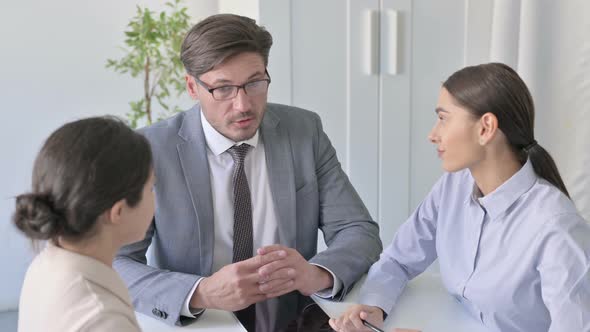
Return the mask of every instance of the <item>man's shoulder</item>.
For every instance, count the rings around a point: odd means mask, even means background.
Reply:
[[[305,109],[299,107],[281,104],[275,103],[267,103],[267,111],[274,113],[282,117],[291,117],[312,118],[316,118],[319,116],[315,112]]]
[[[285,125],[290,127],[299,128],[302,126],[310,126],[317,127],[318,123],[321,122],[319,115],[314,112],[298,107],[280,104],[268,103],[267,108],[267,114],[271,121],[280,121],[282,125]]]
[[[141,128],[137,130],[140,134],[144,135],[150,142],[161,142],[178,136],[178,133],[183,123],[185,118],[188,116],[189,112],[193,112],[194,109],[189,109],[189,110],[178,113],[168,118],[164,119],[145,127]]]

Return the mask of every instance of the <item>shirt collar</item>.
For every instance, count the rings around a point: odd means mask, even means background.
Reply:
[[[534,185],[537,180],[537,176],[529,159],[527,162],[510,178],[492,192],[483,197],[479,189],[475,183],[471,197],[483,207],[490,216],[490,220],[494,220],[501,215],[519,198],[528,191]]]
[[[236,142],[224,136],[215,129],[211,125],[207,120],[201,110],[201,121],[206,142],[207,145],[214,155],[218,156],[222,153],[226,151],[231,147],[235,145],[240,145],[245,142],[254,148],[258,145],[259,138],[258,129],[255,133],[254,136],[249,139],[244,141]]]

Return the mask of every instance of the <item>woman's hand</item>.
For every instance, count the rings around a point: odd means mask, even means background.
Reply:
[[[330,319],[329,323],[332,328],[333,329],[338,332],[354,332],[352,331],[372,332],[368,327],[364,326],[362,321],[364,320],[380,328],[383,326],[383,312],[381,308],[375,306],[359,305],[353,305],[337,319]]]

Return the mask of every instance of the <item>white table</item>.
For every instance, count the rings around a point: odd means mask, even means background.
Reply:
[[[442,284],[439,276],[434,274],[423,274],[409,283],[394,309],[389,315],[385,323],[385,331],[390,331],[395,327],[402,327],[418,329],[424,332],[485,332],[489,331],[478,321],[469,315],[465,308],[450,296]],[[144,332],[193,331],[211,331],[244,332],[245,330],[232,313],[218,310],[206,310],[200,318],[192,324],[182,327],[167,325],[151,317],[137,313],[137,318]],[[330,317],[337,317],[356,301],[359,295],[359,291],[364,281],[363,277],[346,297],[343,302],[334,302],[315,297],[313,298]]]
[[[424,332],[489,332],[484,325],[470,315],[465,308],[447,293],[438,275],[425,273],[411,281],[404,291],[393,310],[385,321],[384,331],[390,331],[396,328],[411,328],[420,330]],[[315,301],[332,317],[337,317],[358,299],[360,287],[364,281],[363,277],[346,297],[343,302],[337,303],[314,297]]]

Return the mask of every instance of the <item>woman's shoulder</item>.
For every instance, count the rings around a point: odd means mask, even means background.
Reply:
[[[19,308],[19,316],[26,317],[36,317],[35,321],[25,321],[19,322],[24,330],[37,330],[72,331],[85,330],[85,326],[92,326],[116,316],[123,326],[132,326],[137,325],[133,309],[128,300],[122,299],[129,294],[120,295],[116,290],[123,286],[110,287],[102,283],[98,283],[86,276],[102,269],[98,262],[92,262],[88,265],[80,265],[80,260],[85,261],[85,257],[78,257],[60,248],[53,247],[48,245],[32,261],[26,274],[21,292]]]
[[[124,311],[133,313],[127,290],[123,282],[113,269],[98,261],[48,244],[33,260],[27,272],[20,299],[28,302],[30,297],[38,299],[33,301],[45,301],[48,307],[63,308],[78,308],[82,311],[92,312],[96,314],[101,310],[111,310],[108,308],[117,307]]]
[[[140,331],[133,308],[123,301],[109,289],[86,278],[79,274],[71,280],[62,290],[61,296],[57,297],[51,305],[55,309],[49,309],[55,313],[48,315],[44,315],[45,319],[50,320],[49,324],[57,326],[56,330],[71,331],[104,331],[108,330],[123,331]]]
[[[539,225],[538,240],[542,243],[553,242],[568,243],[572,244],[576,243],[590,253],[590,225],[580,214],[572,200],[556,187],[544,179],[538,179],[534,186],[525,195],[522,204],[526,204],[527,208],[526,211],[529,218]]]
[[[107,330],[102,328],[103,326],[126,327],[125,329],[114,329],[117,330],[131,330],[128,326],[138,326],[133,308],[130,302],[128,292],[121,294],[120,285],[114,284],[108,279],[97,282],[94,277],[87,276],[94,271],[82,271],[78,270],[68,274],[59,285],[61,289],[61,295],[55,299],[55,306],[58,308],[69,308],[60,313],[61,316],[60,321],[63,326],[70,328],[76,326],[75,330]]]
[[[528,192],[526,192],[523,198],[524,202],[530,208],[531,212],[545,217],[546,221],[560,219],[565,216],[580,217],[577,209],[573,201],[556,187],[544,179],[538,178],[535,183]]]
[[[118,294],[115,287],[111,287],[102,283],[97,283],[91,279],[80,276],[71,285],[64,295],[67,299],[69,308],[71,312],[77,312],[77,314],[73,314],[72,318],[85,316],[89,322],[98,317],[118,315],[135,321],[135,316],[133,308],[128,299],[128,294]]]

